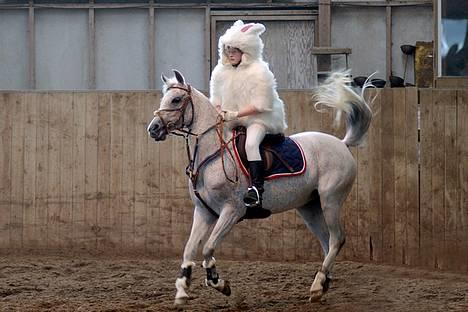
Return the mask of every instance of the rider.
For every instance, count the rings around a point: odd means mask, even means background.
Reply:
[[[260,153],[259,146],[266,134],[275,134],[282,133],[287,127],[285,120],[284,106],[276,91],[276,81],[267,63],[262,60],[263,45],[260,35],[265,31],[265,26],[258,23],[245,24],[239,19],[220,37],[218,45],[219,55],[218,65],[213,69],[210,85],[210,101],[219,110],[230,129],[240,125],[247,127],[245,145],[251,179],[251,184],[244,196],[244,203],[247,207],[262,208],[262,197],[264,181],[264,168]]]

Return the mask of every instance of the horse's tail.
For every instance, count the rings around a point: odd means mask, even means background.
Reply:
[[[337,110],[336,117],[337,123],[340,119],[342,110],[346,115],[346,135],[342,141],[348,146],[356,146],[362,143],[368,130],[373,115],[370,107],[363,96],[365,89],[374,86],[369,81],[369,77],[362,88],[361,94],[356,93],[350,85],[351,81],[349,71],[332,73],[323,85],[319,86],[314,96],[316,102],[315,107],[319,112],[322,106],[330,107]]]

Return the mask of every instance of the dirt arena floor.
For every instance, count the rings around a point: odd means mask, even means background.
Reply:
[[[200,267],[195,270],[190,294],[191,298],[185,311],[355,311],[399,311],[423,312],[444,311],[468,311],[468,275],[347,262],[337,262],[335,270],[335,277],[330,289],[321,302],[312,304],[308,302],[308,292],[317,263],[274,263],[223,261],[218,260],[218,268],[221,276],[230,280],[233,294],[227,298],[213,290],[203,286],[204,272]],[[174,260],[156,260],[148,258],[137,259],[82,256],[1,256],[0,261],[0,311],[149,311],[170,311],[183,310],[173,308],[174,282],[178,272],[179,262]]]

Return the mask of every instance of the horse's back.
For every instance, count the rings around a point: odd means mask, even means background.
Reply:
[[[289,136],[301,146],[304,152],[307,162],[320,169],[324,169],[336,171],[340,171],[344,174],[354,176],[356,168],[356,162],[348,147],[338,138],[332,135],[320,132],[302,132]]]

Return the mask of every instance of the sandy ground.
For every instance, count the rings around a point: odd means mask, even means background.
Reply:
[[[184,310],[189,311],[382,311],[422,311],[426,312],[441,311],[468,311],[468,275],[348,262],[338,262],[335,267],[334,279],[330,289],[321,302],[312,304],[308,302],[308,293],[313,274],[320,263],[275,263],[224,261],[218,259],[218,270],[222,278],[230,279],[233,295],[226,297],[212,289],[203,286],[204,272],[200,267],[194,271],[189,304]],[[178,272],[179,262],[174,260],[156,260],[144,257],[137,259],[83,256],[1,256],[0,261],[0,311],[180,311],[173,306],[174,282]]]

